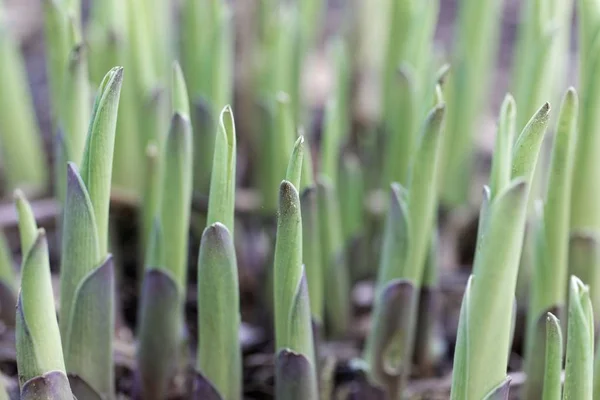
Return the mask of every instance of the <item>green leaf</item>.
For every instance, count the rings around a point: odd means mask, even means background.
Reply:
[[[221,112],[214,150],[212,173],[207,220],[208,225],[218,222],[224,223],[233,236],[234,228],[234,216],[236,173],[236,133],[233,113],[230,107],[226,106]]]
[[[100,86],[94,106],[86,143],[80,174],[88,191],[96,219],[99,248],[99,254],[103,255],[107,254],[108,228],[108,221],[113,155],[117,115],[120,93],[123,77],[123,67],[116,67],[107,73]]]
[[[542,389],[543,400],[561,400],[561,382],[562,362],[563,348],[561,328],[559,320],[551,313],[546,314],[546,340],[544,377],[543,390]]]
[[[298,129],[298,137],[302,136],[304,139],[304,144],[305,150],[303,154],[302,170],[300,184],[299,189],[302,193],[308,186],[314,185],[315,178],[314,177],[313,164],[313,160],[311,152],[311,147],[304,133],[303,129]]]
[[[114,149],[112,183],[114,188],[130,193],[139,195],[145,178],[142,167],[144,139],[152,137],[158,143],[159,137],[162,141],[167,131],[169,114],[162,110],[169,108],[165,106],[166,90],[156,90],[149,96],[138,96],[135,92],[135,88],[131,79],[124,79],[119,105],[119,117],[117,121],[117,130]],[[139,113],[144,114],[144,119],[138,118]]]
[[[237,264],[233,239],[226,226],[217,222],[207,227],[202,236],[198,262],[198,318],[199,334],[198,352],[196,369],[204,375],[216,389],[224,399],[242,399],[242,373],[241,350],[238,338],[240,320],[239,307],[239,293]]]
[[[469,351],[470,335],[469,329],[470,323],[469,317],[471,302],[471,294],[474,275],[470,275],[468,280],[466,286],[461,305],[458,324],[452,373],[451,400],[461,400],[467,398],[468,388],[469,370],[468,349]]]
[[[288,322],[289,336],[289,349],[303,355],[314,365],[316,361],[313,339],[313,331],[311,319],[311,314],[309,296],[304,265],[302,265],[299,280],[296,286],[291,305]],[[316,380],[316,372],[315,374],[315,382]]]
[[[569,296],[569,310],[565,373],[563,400],[592,399],[593,389],[593,359],[594,337],[594,323],[590,298],[588,287],[583,284],[577,277],[572,276],[570,281]]]
[[[308,286],[311,312],[314,320],[320,325],[323,321],[324,305],[324,277],[322,268],[321,247],[321,242],[319,228],[319,215],[316,186],[308,186],[302,193],[300,197],[302,220],[302,248],[303,250],[302,259],[305,265],[306,275]]]
[[[73,296],[73,302],[71,306],[69,324],[65,340],[65,362],[69,378],[74,377],[81,380],[97,393],[100,398],[111,398],[114,394],[113,336],[114,332],[114,304],[115,280],[112,256],[108,255],[101,264],[82,279]],[[79,398],[86,398],[78,392],[73,385],[74,395]]]
[[[511,337],[511,323],[513,316],[513,300],[524,233],[527,201],[527,183],[522,179],[516,179],[491,202],[485,235],[480,236],[481,243],[474,262],[475,275],[473,279],[468,308],[468,326],[467,379],[465,384],[467,398],[482,398],[505,378]]]
[[[73,317],[71,313],[75,300],[75,294],[80,282],[101,262],[95,218],[92,205],[86,188],[73,163],[67,163],[67,188],[62,229],[62,249],[60,281],[60,329],[65,350],[68,350],[68,330]]]
[[[568,267],[569,216],[570,208],[572,174],[576,136],[577,110],[577,98],[574,90],[570,89],[565,96],[559,118],[554,144],[547,192],[543,212],[543,219],[537,233],[536,254],[532,277],[527,326],[526,370],[530,378],[526,384],[526,389],[534,398],[541,390],[544,364],[539,355],[543,348],[545,326],[539,322],[544,320],[548,311],[561,312],[565,309]],[[541,340],[533,339],[541,336]]]
[[[178,113],[188,119],[190,118],[189,99],[185,81],[183,73],[179,64],[176,60],[175,62],[174,60],[172,68],[172,107],[173,113]]]
[[[24,384],[31,379],[41,376],[52,371],[59,371],[65,374],[65,366],[54,304],[54,296],[52,290],[50,268],[48,258],[48,249],[45,231],[40,229],[29,251],[24,255],[21,278],[21,287],[16,310],[16,337],[17,363],[19,374],[19,383],[22,390]]]
[[[288,165],[285,179],[291,183],[295,188],[299,188],[300,186],[302,170],[304,154],[304,137],[300,136],[296,141],[293,148]]]
[[[409,213],[406,201],[406,192],[399,184],[394,183],[391,185],[389,205],[385,225],[378,271],[377,290],[381,290],[391,280],[400,278],[405,264],[410,246],[411,236],[411,225],[409,219]]]
[[[393,76],[390,85],[390,107],[394,106],[386,120],[387,124],[386,129],[387,133],[384,162],[384,179],[382,183],[384,187],[393,182],[398,182],[406,186],[409,175],[409,170],[412,157],[418,139],[416,110],[418,106],[416,97],[415,78],[412,69],[406,65],[402,65]]]
[[[526,341],[526,358],[524,368],[527,373],[527,381],[523,390],[523,395],[525,399],[530,399],[539,398],[539,394],[542,393],[546,384],[551,386],[556,384],[546,378],[546,369],[549,367],[548,362],[554,362],[556,361],[546,359],[546,354],[548,350],[548,346],[553,346],[553,343],[548,342],[548,315],[564,315],[564,305],[561,307],[555,306],[548,309],[542,314],[538,316],[538,318],[533,327],[528,326]],[[559,368],[559,373],[562,366],[562,352],[561,354],[561,365]],[[562,351],[562,342],[561,344],[561,353]]]
[[[528,122],[514,144],[512,156],[511,179],[519,177],[524,177],[527,183],[531,184],[541,145],[545,134],[549,119],[550,111],[550,107],[549,103],[545,103]]]
[[[274,295],[276,352],[290,346],[289,317],[294,295],[302,272],[302,224],[300,202],[298,193],[295,187],[288,181],[283,181],[280,186],[278,219],[274,261]]]
[[[189,119],[176,112],[171,119],[171,124],[164,148],[164,164],[162,174],[162,184],[161,188],[162,196],[160,211],[160,220],[164,243],[164,250],[165,263],[164,267],[170,271],[179,286],[179,290],[185,290],[187,278],[189,230],[192,192],[192,148],[191,125]]]
[[[136,376],[136,391],[141,398],[148,399],[163,399],[167,396],[170,380],[174,377],[177,363],[176,356],[180,337],[179,332],[179,318],[181,298],[177,283],[167,270],[153,268],[153,264],[146,264],[150,267],[146,271],[142,285],[141,304],[139,317],[138,336],[139,340],[137,350],[138,370]]]
[[[335,188],[327,177],[321,176],[317,181],[317,187],[320,229],[321,250],[324,285],[324,291],[327,295],[325,302],[325,317],[326,329],[333,337],[343,335],[349,326],[350,318],[350,279],[345,256],[345,247],[343,241],[339,202]]]
[[[504,99],[500,112],[492,162],[492,168],[490,174],[490,184],[491,198],[493,198],[500,192],[506,188],[510,182],[511,175],[512,153],[512,149],[514,145],[515,135],[516,113],[516,105],[513,97],[508,93]]]
[[[17,189],[14,194],[18,217],[18,221],[21,244],[21,250],[23,255],[26,256],[36,239],[39,233],[38,228],[33,211],[28,201],[22,191]]]
[[[437,187],[441,149],[440,145],[443,132],[443,126],[445,111],[445,107],[442,103],[431,110],[425,121],[418,149],[414,157],[408,190],[407,204],[411,229],[410,238],[411,242],[406,261],[403,266],[402,277],[411,280],[419,285],[421,279],[432,230],[436,214],[438,191]]]

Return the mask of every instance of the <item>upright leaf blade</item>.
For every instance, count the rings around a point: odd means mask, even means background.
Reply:
[[[138,369],[136,379],[136,390],[139,397],[146,399],[163,399],[167,395],[169,380],[173,377],[176,363],[177,345],[179,338],[179,322],[180,294],[177,283],[167,271],[152,267],[152,264],[148,264],[149,268],[145,273],[142,287],[141,304],[138,329],[139,341],[137,351]]]
[[[22,191],[18,190],[15,193],[15,201],[17,210],[22,253],[24,256],[28,253],[38,236],[38,227],[31,206]]]
[[[160,222],[165,244],[164,249],[165,267],[171,272],[181,291],[186,287],[187,275],[189,224],[191,209],[192,187],[192,148],[191,125],[189,119],[176,112],[171,119],[171,124],[164,148],[164,162],[162,174],[162,197],[160,209]]]
[[[83,394],[78,394],[76,381],[80,380],[96,392],[100,398],[112,397],[114,392],[113,338],[114,330],[114,302],[115,280],[112,256],[108,255],[101,264],[82,279],[74,294],[71,307],[69,328],[66,334],[65,347],[65,362],[69,379],[76,382],[72,385],[75,397],[84,398]]]
[[[234,228],[234,215],[236,172],[236,137],[235,124],[232,109],[227,105],[221,112],[215,144],[214,150],[213,163],[207,221],[208,225],[218,222],[224,223],[233,236]]]
[[[315,322],[319,325],[323,323],[324,303],[324,278],[322,269],[321,242],[319,228],[319,221],[317,191],[316,186],[308,186],[300,196],[302,220],[302,246],[303,252],[302,257],[306,270],[306,276],[308,287],[311,313]]]
[[[594,336],[594,322],[588,288],[577,278],[573,276],[570,281],[568,332],[566,351],[566,361],[563,400],[592,399],[593,391],[593,358]]]
[[[45,231],[40,229],[30,249],[23,260],[21,282],[21,290],[18,300],[16,314],[16,336],[17,362],[19,373],[19,383],[22,389],[29,380],[39,377],[49,372],[58,371],[65,374],[65,366],[57,320],[54,305],[54,298],[51,283],[50,268],[48,258],[48,249]]]
[[[100,86],[93,110],[91,122],[89,128],[81,169],[81,176],[89,193],[90,199],[93,206],[97,227],[99,247],[99,254],[106,254],[108,246],[108,218],[113,157],[117,116],[120,94],[123,78],[123,67],[116,67],[107,73]]]
[[[290,311],[297,283],[301,274],[302,260],[302,221],[299,195],[295,187],[289,181],[283,181],[280,186],[279,211],[274,261],[274,294],[276,351],[290,346],[290,336],[288,328]]]
[[[196,369],[211,383],[224,399],[242,399],[242,373],[241,350],[238,339],[240,317],[239,312],[239,294],[237,264],[232,237],[225,225],[218,222],[207,227],[202,235],[198,264],[198,316],[199,336],[198,353]]]
[[[78,285],[100,262],[99,244],[93,207],[86,188],[73,163],[68,163],[67,168],[67,189],[63,221],[61,270],[60,279],[60,308],[61,312],[60,325],[63,346],[68,352],[68,333],[70,324],[73,317],[71,314]]]
[[[524,231],[527,200],[527,184],[523,179],[514,180],[492,203],[485,235],[481,236],[482,243],[475,260],[475,269],[468,310],[468,342],[466,395],[470,398],[484,397],[497,385],[505,379],[511,336],[511,323],[513,315],[513,299]],[[489,346],[490,341],[496,345]]]
[[[563,348],[561,328],[558,319],[552,313],[548,313],[546,317],[546,341],[545,357],[544,380],[542,394],[542,400],[561,400],[561,380],[562,364]]]

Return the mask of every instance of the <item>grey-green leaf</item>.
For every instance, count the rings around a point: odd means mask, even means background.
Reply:
[[[108,218],[112,172],[112,167],[118,107],[123,77],[123,67],[115,67],[107,73],[99,88],[94,106],[85,147],[80,174],[87,188],[94,211],[97,227],[99,247],[99,254],[106,255],[108,247]]]
[[[232,235],[234,234],[234,212],[235,196],[236,174],[236,135],[235,124],[232,109],[227,105],[222,111],[220,116],[214,149],[212,173],[210,187],[210,194],[207,219],[208,226],[219,221],[225,225]]]
[[[232,236],[226,226],[217,222],[207,227],[203,233],[200,247],[198,263],[198,315],[199,337],[197,362],[196,369],[211,383],[224,399],[236,400],[242,398],[242,371],[241,350],[238,337],[240,319],[239,310],[239,293],[237,263]]]
[[[73,163],[67,163],[67,189],[62,228],[62,250],[60,284],[60,308],[61,312],[60,325],[63,346],[67,349],[68,331],[71,318],[71,312],[75,298],[76,289],[84,277],[90,273],[100,262],[99,246],[94,211],[86,188]]]
[[[152,268],[146,271],[142,285],[141,304],[139,319],[137,356],[138,366],[135,389],[140,398],[157,400],[164,399],[167,395],[168,385],[176,370],[176,366],[179,336],[179,313],[181,301],[177,283],[168,272],[160,269]]]
[[[71,309],[69,325],[65,342],[65,361],[68,375],[75,375],[81,379],[103,398],[113,396],[114,392],[113,338],[114,330],[114,302],[115,280],[112,256],[108,255],[101,265],[87,275],[78,286],[74,294]],[[77,393],[73,393],[77,398],[82,397]]]
[[[21,287],[16,310],[16,337],[17,363],[21,388],[28,381],[52,371],[66,372],[57,320],[55,310],[48,256],[48,249],[45,231],[40,229],[30,250],[25,256],[23,263],[21,281]]]

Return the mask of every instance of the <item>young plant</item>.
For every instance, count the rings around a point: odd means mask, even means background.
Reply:
[[[296,188],[300,181],[303,153],[302,149],[303,137],[297,141],[289,163],[286,179],[280,185],[279,209],[274,266],[274,302],[275,308],[276,394],[278,398],[292,399],[317,398],[317,381],[310,304],[305,270],[302,260],[302,220],[299,194]]]
[[[563,400],[572,400],[576,399],[589,400],[593,399],[593,361],[594,339],[594,324],[592,307],[588,287],[581,282],[577,277],[571,276],[569,291],[569,309],[565,372]]]
[[[225,225],[232,235],[234,231],[234,212],[236,177],[236,153],[237,149],[236,140],[236,133],[233,113],[229,105],[222,110],[219,120],[218,131],[216,136],[213,159],[211,185],[207,220],[207,224],[211,225],[216,222],[220,222]]]
[[[574,157],[578,105],[576,92],[571,88],[565,96],[558,121],[550,170],[549,180],[543,212],[537,229],[536,264],[533,272],[527,324],[527,333],[526,368],[528,379],[526,385],[526,398],[533,399],[538,397],[542,387],[545,367],[544,357],[539,356],[545,347],[546,328],[544,323],[547,313],[551,312],[557,316],[562,317],[566,302],[568,262],[569,220],[572,171]]]
[[[21,269],[21,285],[16,308],[16,338],[17,364],[22,400],[37,399],[42,397],[52,399],[72,398],[69,382],[67,378],[55,308],[48,255],[48,249],[45,231],[38,228],[30,205],[21,191],[16,191],[15,198],[23,259]]]
[[[169,383],[177,371],[177,361],[180,351],[181,335],[184,323],[183,318],[183,308],[187,283],[189,221],[190,217],[192,190],[192,137],[187,92],[179,65],[173,64],[172,100],[173,98],[171,125],[163,146],[162,167],[159,171],[160,193],[154,193],[154,189],[150,188],[151,195],[158,197],[145,199],[149,202],[157,202],[155,221],[148,245],[146,269],[142,286],[141,317],[138,329],[140,336],[138,351],[137,391],[142,398],[161,399],[166,396]]]
[[[230,399],[234,400],[242,398],[242,370],[241,351],[238,336],[240,322],[238,273],[236,255],[233,241],[236,168],[236,134],[233,114],[230,107],[226,106],[221,113],[218,131],[215,142],[208,213],[208,225],[202,236],[198,261],[198,318],[199,340],[196,366],[195,387],[210,387],[217,394],[219,399]],[[199,392],[195,398],[203,398]]]
[[[19,294],[16,312],[16,339],[17,363],[20,391],[20,398],[24,400],[36,400],[41,398],[54,399],[69,399],[73,397],[67,376],[54,304],[54,296],[52,290],[50,268],[48,258],[48,249],[45,231],[41,228],[32,237],[30,232],[22,232],[22,236],[27,236],[29,247],[23,247],[24,255],[22,266],[21,289]],[[24,229],[29,230],[29,226]]]
[[[199,338],[195,380],[211,386],[220,395],[219,399],[229,399],[234,400],[242,398],[242,370],[241,351],[238,335],[240,322],[238,277],[237,266],[233,237],[226,226],[219,222],[215,222],[206,228],[202,236],[198,262],[198,316]]]
[[[27,79],[25,64],[19,51],[19,47],[9,30],[4,11],[4,6],[0,3],[0,61],[0,88],[0,138],[2,142],[0,149],[4,175],[9,192],[18,186],[27,192],[40,192],[46,189],[48,178],[46,163],[39,131],[36,122],[35,113]]]
[[[455,354],[451,399],[475,399],[484,398],[500,388],[506,387],[506,369],[511,342],[514,313],[514,294],[525,226],[529,184],[532,179],[549,116],[549,107],[547,103],[534,115],[519,136],[514,146],[506,140],[500,142],[512,148],[512,157],[506,157],[506,147],[496,147],[494,157],[501,157],[496,164],[496,189],[486,189],[480,217],[480,223],[473,269],[474,273],[469,282],[462,303]],[[499,134],[506,135],[507,130],[499,130]]]
[[[60,327],[67,371],[75,396],[89,398],[111,397],[114,392],[112,341],[114,330],[114,268],[111,256],[108,252],[108,221],[113,153],[118,106],[123,73],[122,67],[116,67],[107,73],[100,87],[94,107],[80,173],[72,162],[67,165],[67,187],[63,220],[60,298]]]
[[[435,210],[437,203],[438,162],[440,153],[445,108],[443,104],[435,107],[429,114],[425,122],[418,150],[414,156],[408,192],[397,183],[392,184],[391,198],[386,223],[376,288],[374,310],[374,326],[367,338],[365,357],[370,367],[370,378],[377,384],[383,387],[392,398],[396,397],[400,394],[412,361],[415,331],[417,322],[419,290],[423,281],[426,260],[434,224]],[[394,305],[401,305],[401,311],[395,311]]]

